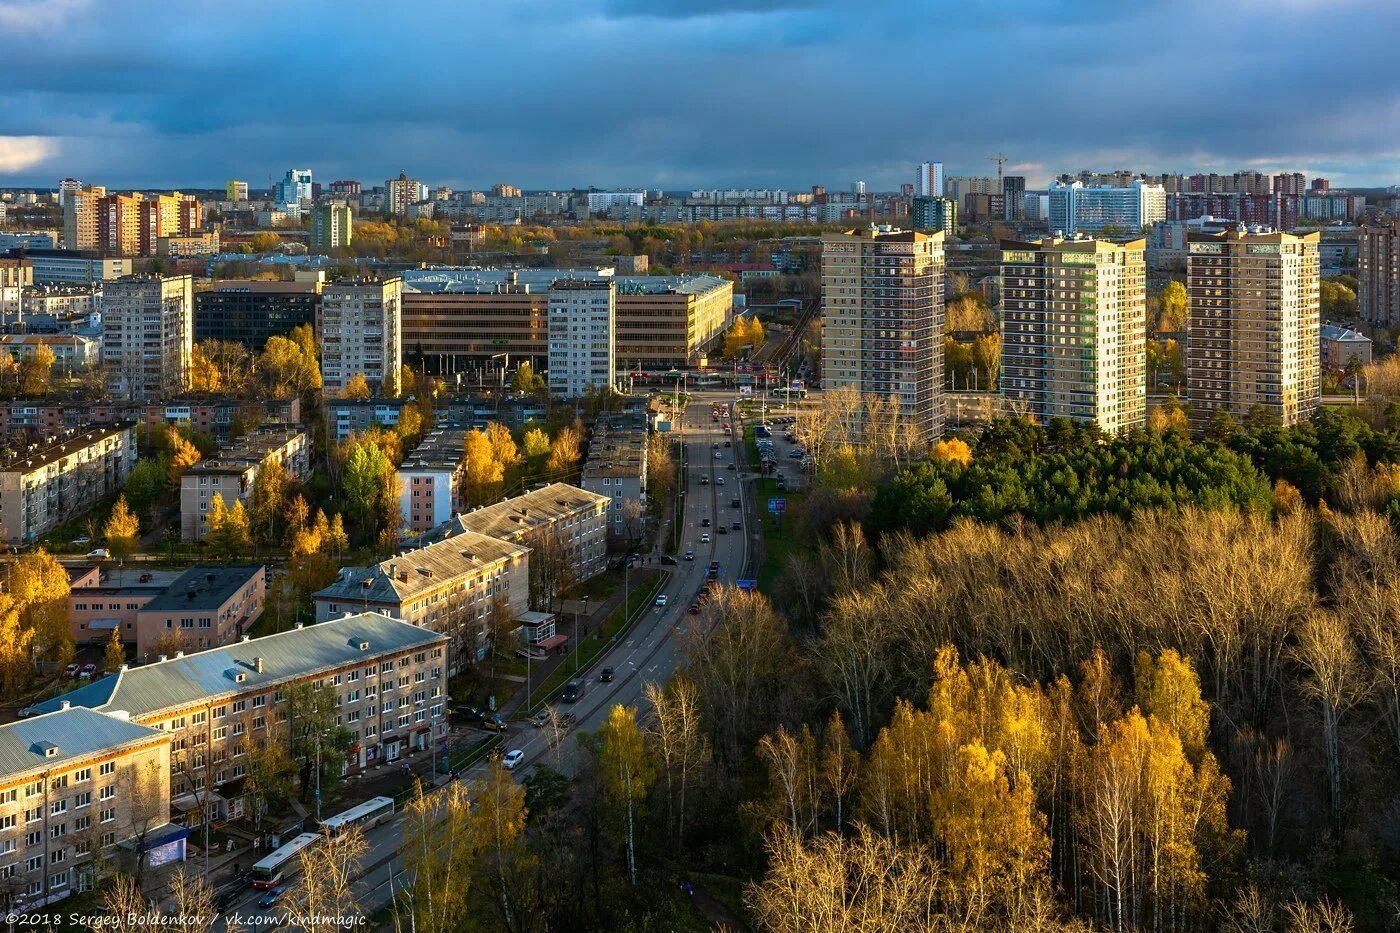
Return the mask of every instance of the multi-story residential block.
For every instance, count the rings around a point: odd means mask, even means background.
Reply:
[[[193,325],[195,342],[213,339],[241,343],[254,354],[260,353],[271,336],[289,336],[297,326],[315,327],[321,296],[321,284],[317,282],[273,282],[238,280],[220,280],[195,293]]]
[[[1148,184],[1139,179],[1126,186],[1100,185],[1089,187],[1078,181],[1067,184],[1058,182],[1049,188],[1049,227],[1063,235],[1080,231],[1097,232],[1111,227],[1126,232],[1137,232],[1165,219],[1167,214],[1165,189],[1161,186]]]
[[[1400,324],[1400,224],[1395,217],[1382,217],[1367,222],[1360,226],[1357,254],[1358,303],[1357,310],[1360,322],[1379,328],[1389,328]]]
[[[26,289],[34,285],[34,273],[32,260],[13,258],[0,258],[0,319],[7,320],[18,319],[24,309],[24,296]]]
[[[185,388],[192,349],[194,285],[190,276],[127,276],[126,277],[106,284],[102,300],[103,356],[109,389],[113,394],[130,399],[142,399],[179,393]]]
[[[20,247],[9,250],[8,257],[27,259],[33,267],[33,282],[37,285],[83,285],[114,280],[132,274],[132,259],[125,257],[107,257],[95,249],[74,250],[31,247]]]
[[[1188,243],[1189,330],[1187,344],[1187,382],[1193,428],[1204,428],[1218,410],[1240,420],[1258,406],[1288,427],[1310,417],[1320,402],[1318,234],[1259,233],[1239,229],[1217,234],[1191,234]]]
[[[585,490],[604,497],[609,501],[607,512],[607,532],[610,540],[640,539],[647,501],[648,431],[645,419],[627,414],[603,414],[596,420],[591,430],[587,456],[581,472],[580,486]]]
[[[564,398],[579,398],[600,390],[613,388],[616,376],[616,365],[614,341],[616,302],[615,283],[609,279],[581,280],[564,279],[555,282],[549,293],[548,384],[552,395]]]
[[[449,637],[449,670],[458,671],[462,658],[483,658],[488,650],[488,623],[497,606],[513,620],[528,609],[529,585],[528,547],[466,531],[406,552],[367,568],[343,568],[337,581],[315,594],[317,620],[334,619],[347,612],[379,612]]]
[[[606,570],[608,526],[610,499],[606,496],[564,483],[554,483],[506,500],[477,508],[452,517],[448,531],[462,530],[536,549],[547,539],[561,545],[576,582],[586,580]]]
[[[83,513],[107,496],[120,491],[137,459],[133,425],[125,423],[60,434],[47,442],[10,450],[0,457],[0,536],[9,544],[31,543],[60,523]]]
[[[221,251],[221,238],[218,230],[164,235],[157,238],[156,255],[175,259],[214,255]]]
[[[1018,222],[1024,219],[1024,201],[1026,190],[1026,180],[1024,176],[1006,176],[1002,179],[1003,213],[1002,218],[1010,222]]]
[[[109,194],[98,200],[96,248],[108,254],[130,256],[141,255],[142,218],[141,213],[142,200],[139,194]]]
[[[361,182],[354,180],[336,180],[329,184],[328,189],[330,196],[338,198],[358,198],[362,192]]]
[[[7,353],[19,363],[32,358],[42,346],[54,355],[53,371],[65,375],[71,375],[86,371],[101,362],[100,341],[95,338],[74,334],[0,334],[0,351]]]
[[[462,507],[463,484],[465,480],[464,458],[467,432],[459,429],[439,428],[428,433],[418,447],[405,457],[397,470],[401,486],[400,507],[406,530],[418,534],[441,525]]]
[[[863,394],[898,400],[900,418],[912,437],[927,442],[940,436],[943,428],[944,264],[944,235],[940,232],[929,234],[872,228],[822,236],[823,325],[822,372],[824,389],[852,388]]]
[[[230,509],[237,500],[243,502],[245,509],[250,507],[253,490],[259,470],[274,462],[280,463],[290,478],[302,479],[309,474],[311,444],[309,436],[298,427],[289,425],[269,425],[241,438],[212,458],[202,460],[181,477],[181,523],[182,541],[200,541],[207,535],[209,517],[216,494]]]
[[[233,180],[228,180],[225,186],[225,199],[232,202],[244,201],[248,200],[249,188],[247,181]]]
[[[183,861],[187,829],[170,826],[170,755],[175,736],[120,716],[62,703],[43,714],[0,726],[0,901],[8,908],[42,906],[74,893],[93,889],[99,861],[123,862],[123,848],[139,844],[149,865]]]
[[[916,196],[913,200],[911,208],[911,221],[915,230],[921,232],[941,232],[951,238],[957,231],[958,215],[957,204],[950,199],[936,196]]]
[[[106,195],[105,188],[90,186],[67,191],[64,200],[63,227],[63,247],[68,250],[92,250],[98,248],[98,217],[101,201]]]
[[[327,399],[324,405],[327,422],[328,436],[336,441],[344,441],[355,433],[360,433],[373,428],[393,428],[397,426],[400,413],[410,400],[402,398],[379,398],[366,399]]]
[[[322,371],[324,392],[331,397],[339,396],[354,375],[362,374],[372,388],[384,385],[385,377],[395,376],[401,363],[402,343],[401,326],[403,279],[396,277],[383,280],[344,282],[326,286],[322,293],[320,335],[322,339]]]
[[[641,207],[645,202],[645,193],[634,191],[603,192],[591,191],[587,193],[587,210],[590,215],[605,212],[611,208],[619,206],[626,206]]]
[[[417,180],[409,178],[406,173],[401,171],[400,177],[385,181],[386,211],[393,216],[404,216],[408,211],[409,206],[427,199],[426,186]]]
[[[1001,295],[1003,308],[1000,389],[1007,411],[1028,415],[1043,424],[1056,417],[1094,424],[1107,433],[1118,434],[1142,425],[1146,416],[1145,345],[1146,282],[1145,239],[1120,244],[1101,240],[1048,238],[1031,242],[1002,241]]]
[[[942,198],[944,193],[944,166],[942,162],[922,162],[916,172],[915,189],[914,193],[916,197],[929,197]]]
[[[343,201],[334,201],[329,203],[317,205],[312,211],[310,224],[309,245],[312,250],[328,254],[333,249],[351,246],[353,236],[353,213],[348,205]]]
[[[249,754],[256,745],[285,741],[293,687],[315,685],[334,694],[343,726],[353,739],[344,766],[353,775],[368,765],[393,761],[446,736],[446,638],[439,633],[373,612],[363,612],[254,639],[245,636],[234,644],[132,667],[38,705],[41,712],[68,706],[128,717],[131,723],[156,729],[173,739],[168,771],[169,805],[192,812],[195,823],[202,805],[213,818],[232,819],[242,816],[241,778],[247,775]]]

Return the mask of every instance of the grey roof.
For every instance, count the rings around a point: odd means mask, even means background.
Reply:
[[[262,565],[234,565],[196,566],[190,568],[173,581],[163,592],[144,607],[145,611],[168,611],[182,609],[197,611],[215,610],[222,606],[229,598],[254,577],[265,572]]]
[[[74,706],[0,726],[0,776],[9,778],[31,770],[50,767],[101,752],[112,747],[164,736],[162,732],[121,718],[78,706]],[[52,756],[46,754],[47,747],[54,749]]]
[[[317,600],[337,600],[351,604],[399,604],[413,601],[423,592],[440,587],[447,581],[471,574],[528,553],[528,547],[469,531],[464,531],[449,538],[412,550],[369,567],[343,569],[339,580],[314,594]]]
[[[124,711],[137,718],[222,695],[254,691],[342,666],[359,659],[445,641],[445,637],[430,630],[375,612],[368,612],[124,670],[36,706],[42,712],[58,709],[62,701],[103,711]],[[263,671],[255,671],[254,658],[263,660]]]
[[[616,278],[618,294],[685,294],[702,295],[726,288],[732,288],[732,282],[714,275],[700,274],[694,275],[660,276],[620,276]]]
[[[1342,325],[1323,323],[1320,329],[1320,339],[1371,343],[1370,339],[1358,332]]]
[[[518,496],[456,515],[451,522],[463,530],[507,540],[520,540],[534,528],[592,508],[606,508],[610,500],[605,496],[565,483],[554,483]]]

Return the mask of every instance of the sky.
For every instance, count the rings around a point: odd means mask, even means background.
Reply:
[[[0,186],[55,186],[63,176],[112,187],[214,187],[233,177],[260,188],[292,167],[312,169],[319,182],[351,177],[372,186],[402,170],[427,183],[472,189],[506,181],[526,188],[848,187],[856,179],[879,191],[910,181],[920,160],[942,160],[948,174],[996,174],[989,156],[1005,153],[1007,174],[1026,174],[1032,187],[1079,169],[1157,171],[1296,170],[1357,186],[1400,184],[1400,72],[1394,66],[1400,0],[863,0],[400,0],[301,0],[0,0]]]

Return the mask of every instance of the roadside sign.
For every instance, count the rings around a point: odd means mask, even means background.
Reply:
[[[780,514],[785,512],[786,508],[786,498],[770,498],[768,501],[768,511],[773,514]]]

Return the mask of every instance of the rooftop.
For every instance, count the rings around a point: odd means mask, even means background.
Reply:
[[[11,778],[33,770],[51,768],[120,746],[166,737],[160,730],[149,728],[122,718],[79,706],[64,709],[56,707],[54,711],[0,726],[0,778]]]
[[[185,473],[187,477],[201,474],[228,473],[240,474],[258,465],[271,454],[290,443],[303,432],[299,426],[277,424],[264,426],[254,432],[239,439],[213,457],[200,462]]]
[[[410,602],[422,593],[442,585],[446,581],[471,574],[527,553],[529,548],[470,531],[465,531],[450,538],[412,550],[367,568],[345,568],[336,582],[316,593],[315,598],[342,600],[350,604],[386,604]]]
[[[216,610],[254,577],[265,572],[263,565],[219,565],[215,566],[193,566],[171,582],[163,592],[144,607],[145,611],[166,611],[185,609],[197,611]]]
[[[113,424],[100,426],[78,431],[65,431],[49,442],[29,445],[23,449],[17,448],[0,455],[0,471],[11,472],[30,472],[59,461],[101,441],[130,430],[133,426],[133,422],[119,422]]]
[[[465,531],[508,540],[517,540],[535,527],[561,519],[591,506],[607,506],[609,498],[566,483],[555,483],[506,500],[481,507],[454,517],[451,522]]]
[[[136,718],[204,701],[210,698],[271,687],[378,655],[443,642],[445,636],[376,612],[366,612],[204,651],[127,669],[35,706],[43,712],[59,709],[63,702],[104,712],[123,711]]]
[[[446,472],[456,472],[461,466],[465,455],[466,431],[457,429],[435,429],[429,433],[417,447],[405,457],[399,468],[401,473],[425,471]]]

